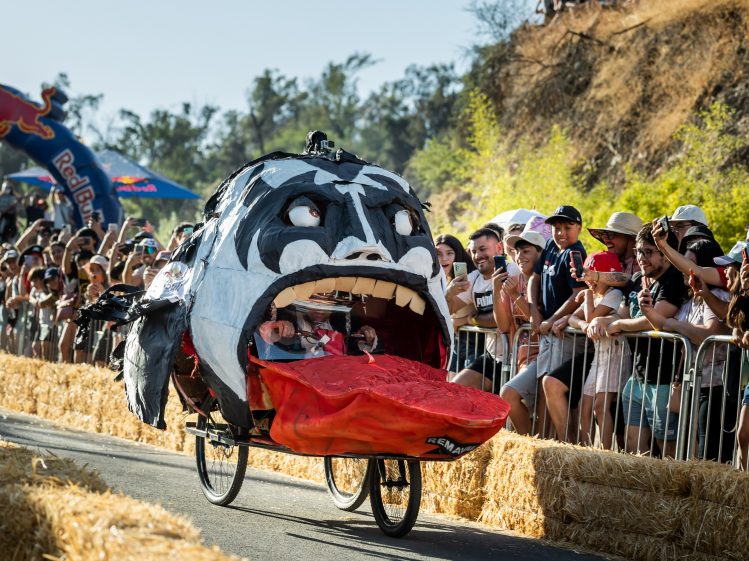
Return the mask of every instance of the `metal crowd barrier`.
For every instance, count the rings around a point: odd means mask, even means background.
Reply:
[[[468,367],[477,360],[476,368],[480,368],[492,382],[491,392],[498,393],[501,386],[509,379],[510,366],[508,358],[511,358],[509,339],[505,333],[497,333],[496,329],[485,328],[473,326],[463,326],[457,330],[453,347],[453,353],[447,369],[455,374]],[[494,343],[487,346],[486,337],[494,337]],[[502,360],[496,360],[497,356]]]
[[[739,467],[738,443],[736,438],[744,388],[749,384],[749,353],[731,343],[731,337],[727,335],[707,337],[699,347],[696,353],[690,381],[690,392],[691,400],[688,406],[690,420],[685,459],[695,458],[728,463]]]
[[[39,316],[40,310],[24,301],[14,312],[6,308],[3,313],[2,334],[0,338],[0,349],[13,355],[39,358],[53,362],[70,361],[95,364],[107,364],[111,352],[126,335],[128,326],[113,329],[112,324],[101,320],[95,320],[90,323],[89,335],[78,345],[71,341],[71,352],[69,357],[62,357],[59,345],[67,321],[57,322],[53,320],[42,325]],[[7,317],[9,312],[16,318],[11,328]]]

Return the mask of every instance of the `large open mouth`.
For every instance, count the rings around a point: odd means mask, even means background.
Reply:
[[[373,267],[346,267],[324,266],[302,271],[282,278],[269,288],[253,309],[247,323],[247,331],[250,342],[250,354],[261,359],[276,356],[287,359],[294,355],[269,353],[268,344],[278,347],[297,349],[296,359],[305,360],[329,353],[325,352],[311,353],[310,348],[314,336],[310,334],[319,325],[340,334],[344,339],[343,354],[384,353],[422,362],[435,367],[444,367],[448,339],[446,321],[429,291],[425,277],[402,271]],[[295,334],[301,341],[301,348],[287,337],[282,341],[269,341],[267,325],[274,321],[287,321],[293,325]],[[362,340],[365,326],[376,332],[377,346],[369,347]],[[317,344],[317,350],[333,350],[324,344]],[[326,315],[325,307],[330,305],[330,313]]]

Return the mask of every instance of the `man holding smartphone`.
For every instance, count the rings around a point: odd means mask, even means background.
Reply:
[[[495,267],[495,257],[504,257],[504,249],[499,235],[494,229],[482,228],[470,235],[469,252],[476,267],[475,271],[467,275],[456,276],[447,288],[446,297],[451,314],[469,304],[473,306],[474,311],[469,323],[474,326],[489,328],[496,328],[493,310],[493,298]],[[456,383],[489,391],[500,388],[494,386],[494,377],[501,372],[501,363],[504,357],[496,349],[497,336],[487,334],[485,338],[485,350],[470,365],[453,376],[451,380]],[[505,268],[496,274],[508,273],[514,276],[519,275],[520,271],[514,263],[499,260],[497,264]]]

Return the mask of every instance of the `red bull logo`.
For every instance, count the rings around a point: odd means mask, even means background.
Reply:
[[[6,136],[14,125],[26,134],[34,134],[45,139],[54,138],[54,130],[40,122],[40,118],[46,116],[50,111],[52,106],[51,99],[56,90],[53,86],[42,91],[42,98],[45,103],[41,107],[34,103],[10,92],[0,86],[0,138]]]
[[[95,193],[90,183],[90,178],[85,175],[80,175],[76,167],[74,155],[69,149],[65,149],[54,158],[52,163],[66,181],[68,187],[84,221],[90,217],[93,211],[93,201],[95,197]]]

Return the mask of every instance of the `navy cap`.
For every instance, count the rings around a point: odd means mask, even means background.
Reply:
[[[549,224],[555,221],[560,220],[582,224],[582,217],[579,211],[574,207],[570,205],[561,205],[544,221]]]

